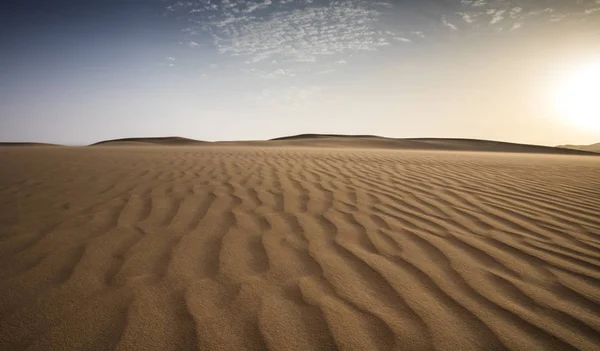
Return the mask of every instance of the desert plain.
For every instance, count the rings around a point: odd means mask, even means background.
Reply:
[[[319,147],[300,145],[294,140],[282,140],[273,145],[246,143],[188,145],[124,142],[85,147],[35,146],[0,147],[0,350],[596,350],[600,349],[600,156],[514,149],[500,143],[483,152],[447,140],[433,149],[387,148],[369,139],[349,146],[347,140],[335,140]]]

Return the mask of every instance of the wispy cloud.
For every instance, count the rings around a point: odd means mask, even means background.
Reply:
[[[506,10],[491,9],[487,11],[486,14],[492,17],[489,23],[490,24],[492,25],[497,23],[503,20],[504,19],[504,15],[506,11]]]
[[[210,34],[219,53],[237,57],[243,57],[247,61],[255,63],[268,60],[303,62],[313,62],[359,51],[375,51],[389,43],[385,37],[380,36],[374,27],[381,14],[379,9],[388,2],[371,3],[361,0],[345,0],[323,1],[318,4],[312,0],[277,0],[245,1],[225,0],[218,2],[207,0],[201,0],[194,2],[178,2],[168,7],[174,11],[182,11],[190,17],[190,21],[195,24],[195,28],[188,28],[188,32],[194,33],[202,30]]]
[[[254,68],[243,68],[239,70],[247,74],[251,74],[261,78],[268,79],[275,79],[287,77],[296,77],[296,71],[292,69],[283,69],[281,68],[273,70],[265,70]]]
[[[475,16],[476,18],[476,14],[470,13],[457,12],[456,14],[461,16],[465,23],[471,24],[475,22],[476,21]]]
[[[582,0],[568,2],[559,0],[519,0],[446,0],[416,1],[409,5],[405,1],[329,0],[188,0],[172,2],[166,9],[174,11],[190,25],[184,30],[189,38],[183,42],[193,49],[205,44],[197,38],[208,37],[218,53],[242,64],[260,67],[263,73],[260,77],[292,77],[279,71],[313,63],[314,69],[301,71],[316,74],[336,63],[347,63],[348,58],[358,54],[378,52],[391,45],[411,46],[426,41],[444,39],[444,33],[454,36],[466,35],[470,29],[492,28],[494,32],[519,30],[531,24],[547,23],[551,25],[585,20],[590,23],[597,18],[600,24],[600,0]],[[411,11],[416,11],[414,16],[421,16],[425,12],[430,19],[416,21],[411,19]],[[273,71],[262,66],[271,64]]]
[[[324,56],[349,52],[374,50],[385,44],[377,36],[371,25],[378,15],[376,11],[357,6],[350,1],[334,3],[325,7],[311,7],[300,10],[273,13],[268,19],[255,20],[243,18],[225,27],[220,31],[214,31],[214,36],[219,52],[239,56],[248,56],[254,62],[270,59],[288,60],[302,62],[314,62]]]
[[[393,39],[399,42],[407,43],[411,43],[414,42],[410,39],[401,37],[394,37]]]
[[[293,77],[297,75],[295,74],[293,70],[287,69],[276,69],[276,70],[269,72],[259,72],[259,76],[263,78],[271,79],[283,77]]]
[[[489,26],[499,31],[506,30],[513,30],[518,29],[529,23],[535,24],[546,23],[564,23],[572,21],[576,22],[589,18],[600,10],[600,1],[596,0],[561,1],[551,1],[523,0],[518,2],[509,0],[460,0],[460,10],[452,14],[447,14],[448,18],[452,16],[459,16],[466,25],[477,28]],[[600,18],[597,23],[600,23]]]
[[[447,20],[445,15],[443,15],[442,18],[442,23],[446,26],[452,30],[457,31],[455,30],[459,30],[458,29],[455,25],[451,23]]]
[[[596,7],[598,8],[590,8],[585,10],[585,13],[589,15],[590,14],[596,13],[596,12],[600,11],[600,7]]]
[[[324,70],[317,73],[317,75],[324,75],[329,74],[335,72],[335,70],[333,69],[326,69],[328,70]]]
[[[514,29],[530,22],[562,22],[596,16],[600,13],[600,2],[596,0],[542,0],[435,0],[424,2],[416,1],[409,6],[400,1],[334,0],[190,0],[173,2],[167,9],[180,12],[193,26],[187,28],[187,33],[194,34],[202,32],[209,33],[220,53],[235,56],[247,56],[252,63],[275,58],[286,60],[308,62],[315,62],[329,55],[360,51],[375,51],[390,44],[389,38],[380,36],[377,28],[382,26],[381,18],[388,12],[400,9],[403,15],[422,6],[431,17],[431,22],[412,23],[413,28],[407,29],[403,20],[397,20],[396,26],[388,24],[388,28],[396,33],[397,37],[412,40],[411,34],[419,33],[418,37],[424,38],[427,32],[436,33],[434,22],[452,32],[473,27],[478,28],[489,26],[497,30]]]

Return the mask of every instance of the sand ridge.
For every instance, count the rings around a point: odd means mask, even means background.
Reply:
[[[160,145],[165,146],[182,146],[201,145],[208,142],[193,139],[171,136],[173,137],[149,137],[127,138],[108,140],[98,142],[90,145],[91,146],[141,146],[145,145],[154,146]]]
[[[600,143],[594,143],[596,144],[586,145],[560,145],[556,147],[559,148],[564,148],[578,150],[592,152],[596,153],[600,153]]]
[[[343,148],[409,150],[469,151],[511,153],[559,154],[570,155],[582,155],[599,156],[593,150],[582,147],[553,147],[486,140],[472,139],[442,138],[391,138],[372,135],[305,134],[283,137],[268,140],[226,141],[209,142],[179,137],[151,137],[118,139],[102,141],[89,146],[199,146],[208,146],[212,147],[220,146],[276,147]]]
[[[0,152],[0,336],[0,350],[42,350],[65,349],[92,350],[482,350],[591,350],[600,348],[600,159],[593,157],[460,152],[290,148],[204,147],[11,148]]]

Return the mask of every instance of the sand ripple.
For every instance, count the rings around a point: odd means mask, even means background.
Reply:
[[[600,348],[600,161],[594,157],[441,152],[315,149],[117,147],[113,148],[15,148],[0,151],[0,349],[5,350],[189,350],[502,350],[595,350]]]

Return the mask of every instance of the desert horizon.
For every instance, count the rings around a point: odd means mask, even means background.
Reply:
[[[588,145],[564,145],[548,146],[518,143],[502,141],[465,138],[439,138],[429,137],[407,138],[397,138],[372,135],[352,135],[307,133],[288,136],[278,137],[265,140],[238,140],[208,141],[176,136],[146,137],[135,137],[103,140],[87,145],[65,145],[48,143],[28,142],[0,142],[0,146],[36,146],[40,147],[59,146],[81,147],[86,146],[217,146],[221,145],[256,146],[279,146],[282,141],[284,146],[329,147],[347,147],[416,150],[444,150],[467,151],[508,152],[591,155],[600,152],[600,143]]]

